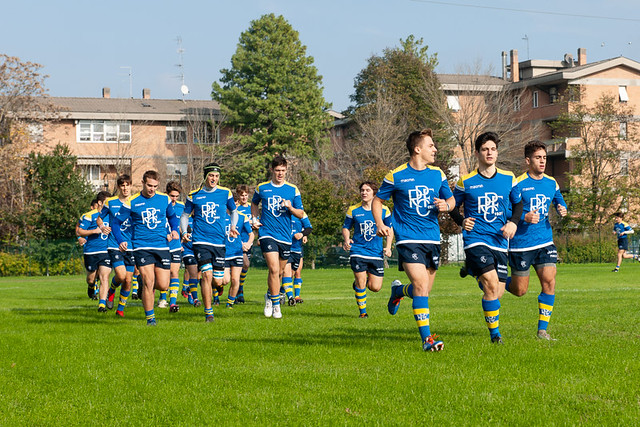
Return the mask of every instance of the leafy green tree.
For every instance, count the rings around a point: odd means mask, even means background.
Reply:
[[[213,82],[212,97],[220,103],[228,124],[234,129],[232,140],[234,170],[242,170],[245,176],[240,177],[247,182],[261,180],[268,177],[268,164],[276,154],[298,157],[313,156],[313,145],[325,139],[330,123],[329,118],[325,111],[329,106],[323,98],[321,80],[312,57],[306,55],[306,47],[300,42],[297,31],[281,16],[268,14],[252,22],[248,30],[241,34],[237,49],[231,60],[231,68],[222,70],[221,84]],[[238,181],[231,176],[231,181]]]
[[[34,238],[51,240],[75,237],[75,226],[81,214],[89,210],[89,204],[93,195],[90,187],[80,172],[75,166],[77,158],[70,153],[68,146],[59,144],[48,154],[31,153],[27,158],[26,173],[26,181],[30,194],[31,203],[27,211],[26,218]]]

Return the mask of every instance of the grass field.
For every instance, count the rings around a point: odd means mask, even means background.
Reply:
[[[491,345],[481,310],[481,293],[472,279],[459,279],[456,266],[441,267],[430,299],[432,331],[441,335],[446,347],[441,353],[423,353],[407,298],[395,317],[385,312],[390,280],[404,276],[388,269],[383,292],[368,295],[369,319],[358,319],[349,269],[304,271],[303,305],[283,308],[283,320],[267,319],[262,315],[266,270],[250,270],[245,291],[248,302],[232,310],[216,307],[214,324],[205,324],[202,310],[183,304],[179,314],[156,308],[158,327],[146,327],[141,302],[131,300],[124,319],[116,318],[113,311],[100,316],[96,302],[88,300],[83,277],[55,277],[1,278],[0,283],[0,424],[5,425],[245,425],[407,425],[430,424],[573,425],[577,424],[638,425],[640,415],[640,264],[624,263],[620,273],[611,273],[611,265],[559,265],[556,305],[548,331],[559,340],[547,343],[536,339],[538,282],[533,280],[530,293],[521,298],[504,295],[499,324],[506,345]]]

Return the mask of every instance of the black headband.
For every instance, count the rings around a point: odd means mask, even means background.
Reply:
[[[222,171],[221,170],[220,166],[216,165],[207,165],[203,167],[204,178],[206,178],[209,173],[216,172],[220,173]]]

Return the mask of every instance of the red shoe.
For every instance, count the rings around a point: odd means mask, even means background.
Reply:
[[[122,318],[124,318],[125,317],[123,311],[118,310],[115,312],[116,316],[118,316]]]

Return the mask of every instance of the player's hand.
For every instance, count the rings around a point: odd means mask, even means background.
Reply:
[[[540,218],[540,214],[538,213],[538,209],[536,209],[536,210],[528,212],[525,216],[524,218],[525,222],[531,223],[532,224],[536,224],[539,222]]]
[[[439,212],[449,212],[450,208],[446,201],[443,199],[438,198],[434,198],[434,203],[436,206]]]
[[[122,242],[121,244],[120,242],[119,248],[121,252],[126,252],[128,247],[128,246],[127,242]]]
[[[291,209],[292,207],[291,201],[287,199],[286,199],[281,202],[281,206],[287,208],[287,209]]]
[[[303,244],[306,244],[308,240],[308,236],[303,236],[302,241]]]
[[[247,252],[251,249],[252,245],[252,244],[248,242],[243,242],[242,245],[243,252]]]
[[[517,229],[517,225],[511,221],[507,221],[507,222],[501,229],[502,233],[505,238],[510,239],[514,236]]]
[[[377,235],[380,237],[386,237],[390,235],[391,233],[391,228],[383,224],[377,226]]]
[[[238,237],[239,233],[235,226],[231,226],[229,232],[229,236],[234,238],[237,237]]]
[[[350,251],[351,245],[353,242],[352,238],[347,241],[344,241],[342,246],[345,251]]]
[[[169,240],[179,240],[180,238],[179,233],[177,231],[173,230],[170,234],[169,236]]]
[[[470,217],[468,218],[464,218],[462,224],[462,228],[467,231],[471,231],[474,227],[475,223],[475,218]]]
[[[389,248],[384,248],[383,250],[384,256],[389,257],[391,257],[392,253],[392,250]]]
[[[110,233],[111,231],[111,227],[102,225],[104,226],[100,227],[101,233],[106,235]]]
[[[86,244],[86,239],[84,237],[80,237],[78,240],[78,243],[80,246],[84,246],[85,242]]]
[[[295,233],[293,237],[297,240],[299,240],[303,238],[303,233]]]
[[[562,205],[558,205],[557,207],[557,211],[560,215],[561,217],[565,217],[567,214],[567,209],[566,207]]]
[[[251,224],[251,225],[254,230],[258,230],[262,225],[259,220],[258,218],[253,218]]]
[[[187,243],[191,241],[191,233],[184,233],[182,236],[182,241],[183,243]]]

